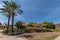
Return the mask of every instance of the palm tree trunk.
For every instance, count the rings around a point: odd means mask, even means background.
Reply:
[[[13,30],[14,22],[14,13],[12,16],[12,32],[13,34]]]
[[[7,30],[7,34],[9,31],[9,27],[10,19],[10,15],[8,18],[8,23]]]

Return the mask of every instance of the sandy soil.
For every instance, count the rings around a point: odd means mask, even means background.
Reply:
[[[21,35],[34,35],[31,37],[26,37],[28,38],[23,37],[19,37],[19,34],[18,36],[14,36],[4,35],[1,33],[0,34],[0,40],[36,40],[48,37],[55,35],[60,35],[60,32],[43,32],[39,33],[26,33]],[[60,36],[55,39],[55,40],[59,40],[60,38]],[[0,32],[2,31],[4,30],[0,30]]]
[[[54,40],[60,40],[60,36],[59,36]]]
[[[48,37],[50,37],[56,35],[60,35],[60,32],[44,32],[42,33],[27,33],[35,36],[31,37],[33,38],[28,38],[26,39],[33,40],[37,40],[42,39]]]
[[[26,38],[16,37],[18,36],[13,36],[3,35],[1,32],[0,35],[0,40],[27,40]]]
[[[26,38],[18,37],[19,36],[15,36],[3,35],[1,32],[4,30],[0,30],[0,40],[28,40]]]
[[[0,40],[36,40],[48,37],[55,35],[59,34],[58,35],[60,34],[60,31],[59,33],[55,32],[46,32],[44,33],[27,33],[22,35],[33,35],[33,37],[32,38],[28,37],[28,38],[23,37],[15,36],[3,35],[1,32],[0,35]],[[59,38],[58,36],[56,40],[60,39],[60,35]]]

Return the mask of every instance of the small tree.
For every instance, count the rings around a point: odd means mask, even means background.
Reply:
[[[18,29],[22,29],[25,28],[21,25],[25,23],[18,21],[20,22],[16,22],[16,24],[15,24]]]
[[[45,22],[42,24],[47,24],[45,27],[45,28],[50,29],[55,29],[55,25],[51,22]]]
[[[33,24],[38,24],[36,23],[31,22],[28,24],[29,27],[33,27],[32,23]]]
[[[0,23],[1,26],[3,24],[1,23]]]
[[[27,25],[30,27],[32,27],[33,22],[31,22]]]

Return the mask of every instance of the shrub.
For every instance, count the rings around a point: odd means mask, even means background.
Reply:
[[[27,25],[30,27],[34,27],[38,25],[35,25],[38,23],[31,22]]]
[[[45,22],[42,24],[47,24],[45,27],[45,28],[50,29],[55,29],[55,25],[51,22]]]
[[[19,29],[23,29],[25,27],[22,26],[23,22],[16,22],[15,26]]]

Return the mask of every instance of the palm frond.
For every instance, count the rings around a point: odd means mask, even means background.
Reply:
[[[5,7],[8,6],[6,7],[10,7],[10,3],[7,1],[3,1],[4,5],[5,3]]]
[[[16,3],[12,1],[11,3],[11,7],[14,11],[15,9],[16,11],[17,5]]]
[[[18,12],[18,14],[22,14],[24,12],[20,9],[16,12]]]

